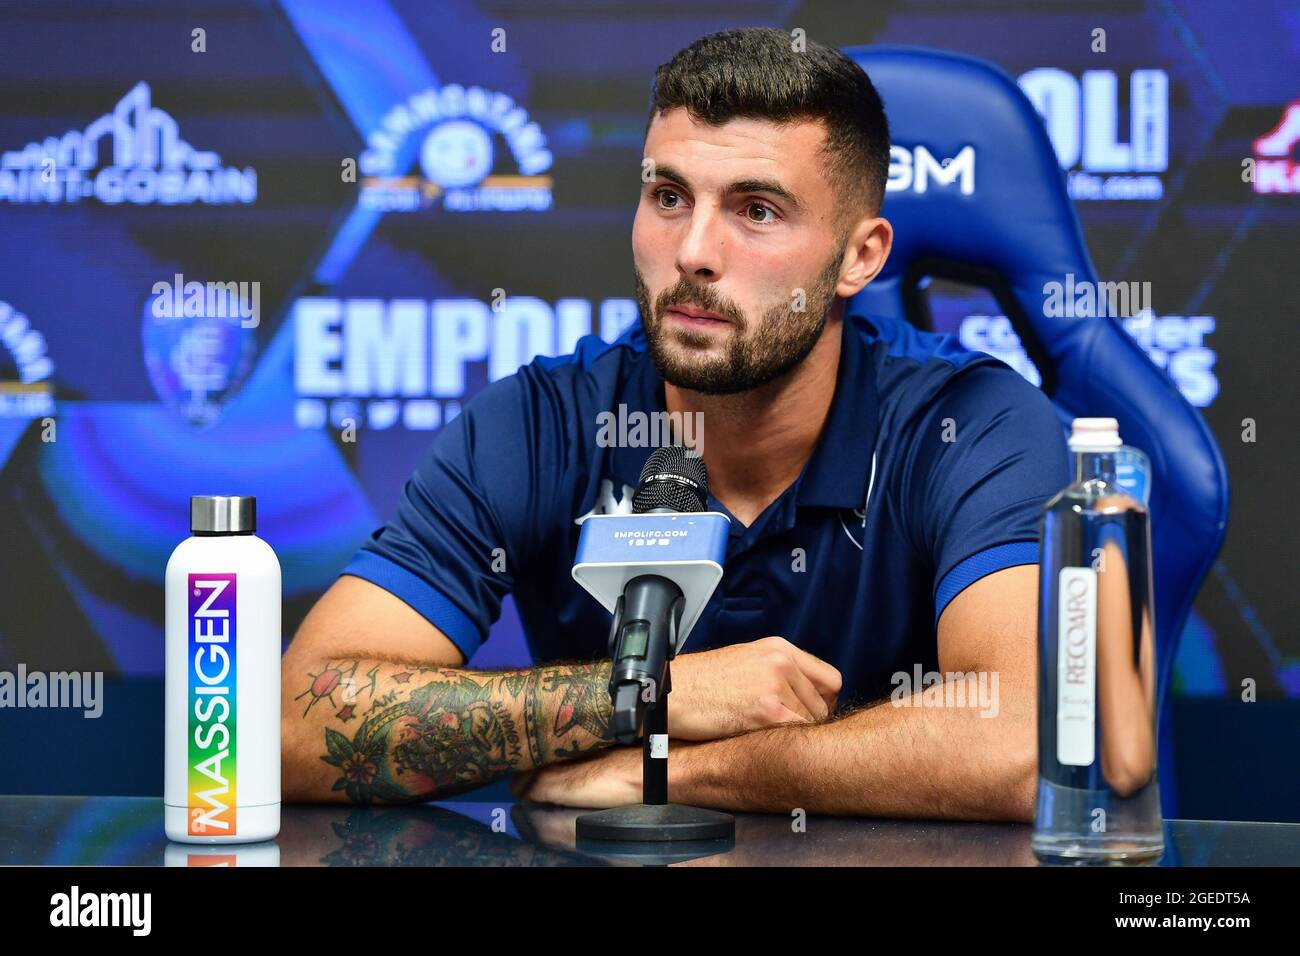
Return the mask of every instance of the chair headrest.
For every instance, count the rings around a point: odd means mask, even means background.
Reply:
[[[1228,503],[1228,481],[1222,457],[1205,423],[1114,317],[1063,316],[1044,306],[1048,284],[1098,282],[1051,141],[1035,109],[1010,76],[989,63],[944,51],[899,47],[863,47],[843,50],[868,73],[884,101],[892,139],[890,181],[882,212],[895,226],[895,245],[883,273],[848,304],[849,311],[902,323],[917,316],[911,287],[921,275],[946,275],[990,288],[1002,302],[1061,417],[1088,416],[1116,417],[1124,440],[1149,455],[1161,684],[1167,688],[1177,637],[1190,604],[1224,537]]]
[[[947,260],[1000,273],[1016,285],[1029,284],[1040,297],[1043,283],[1070,271],[1080,276],[1092,272],[1083,236],[1069,206],[1057,157],[1041,120],[1012,77],[990,63],[949,52],[903,47],[845,49],[844,53],[864,68],[881,94],[891,126],[891,167],[883,214],[898,226],[894,250],[881,278],[894,279],[919,260]]]

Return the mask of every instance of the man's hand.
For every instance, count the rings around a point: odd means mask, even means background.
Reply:
[[[682,655],[671,663],[671,690],[668,697],[671,749],[679,754],[690,745],[683,741],[707,741],[785,723],[810,723],[825,720],[834,710],[842,679],[838,669],[777,636],[751,642]],[[615,748],[581,759],[558,762],[518,776],[511,788],[521,802],[551,803],[584,808],[603,808],[639,803],[642,797],[642,744]]]
[[[790,722],[808,723],[824,720],[833,712],[843,679],[836,668],[779,637],[768,637],[756,641],[678,656],[671,662],[671,690],[669,694],[669,735],[676,740],[710,740]]]
[[[616,747],[585,758],[554,763],[517,776],[511,786],[513,795],[521,802],[551,803],[574,807],[599,809],[640,803],[643,795],[642,768],[643,746],[639,743],[632,746]]]

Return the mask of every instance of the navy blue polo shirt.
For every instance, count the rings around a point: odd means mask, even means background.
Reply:
[[[840,704],[878,699],[891,691],[894,672],[938,669],[936,623],[950,601],[969,584],[1002,568],[1038,562],[1037,529],[1042,504],[1070,481],[1063,430],[1049,399],[1000,360],[962,348],[951,336],[920,332],[904,322],[846,316],[836,390],[823,435],[800,477],[748,527],[732,517],[724,577],[685,646],[686,653],[778,635],[836,666],[844,677]],[[506,593],[513,593],[534,662],[604,657],[610,615],[570,577],[582,516],[629,509],[640,471],[652,449],[597,441],[604,413],[664,412],[662,384],[638,324],[613,344],[585,337],[569,357],[541,358],[483,389],[438,435],[405,488],[395,516],[368,539],[342,573],[367,579],[397,596],[439,628],[469,658],[485,638]],[[710,509],[729,512],[711,495]]]

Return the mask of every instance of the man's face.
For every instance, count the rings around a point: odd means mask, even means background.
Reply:
[[[653,179],[643,184],[633,228],[633,249],[637,299],[652,356],[664,380],[680,387],[710,394],[730,394],[755,388],[780,376],[803,360],[818,341],[837,290],[846,237],[837,233],[836,196],[823,167],[824,126],[808,120],[782,127],[763,120],[735,119],[719,127],[695,122],[683,108],[654,118],[646,139],[645,156],[654,162]]]

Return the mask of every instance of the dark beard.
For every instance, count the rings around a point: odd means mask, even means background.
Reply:
[[[699,286],[682,280],[659,295],[651,309],[648,289],[639,270],[634,266],[637,303],[651,356],[662,378],[677,387],[712,395],[734,394],[755,389],[784,375],[803,361],[820,339],[831,306],[844,250],[843,245],[806,292],[806,311],[796,312],[784,303],[766,311],[754,335],[745,335],[748,323],[738,307],[723,298],[710,286]],[[736,325],[724,354],[700,363],[680,354],[682,345],[691,350],[705,347],[712,339],[685,329],[665,332],[663,315],[669,307],[689,302],[730,319]],[[672,336],[679,348],[671,348],[666,339]]]

